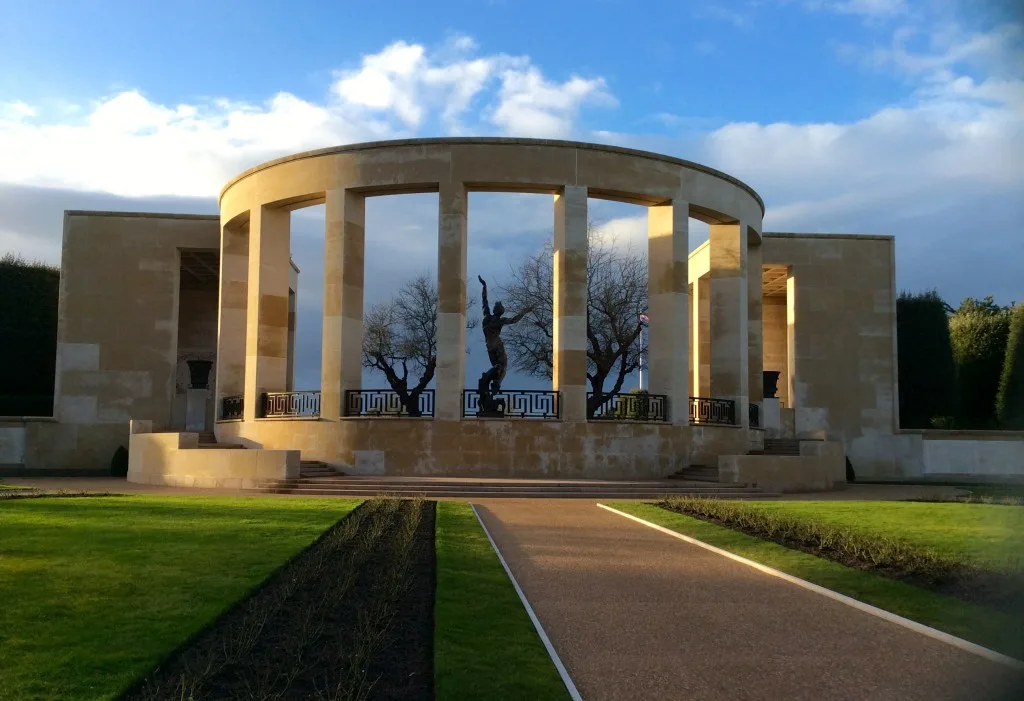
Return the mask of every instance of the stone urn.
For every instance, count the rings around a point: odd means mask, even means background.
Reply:
[[[763,381],[763,398],[774,398],[777,396],[778,386],[778,382],[781,372],[782,371],[762,371]]]
[[[187,363],[189,369],[191,389],[208,389],[209,376],[212,366],[212,361],[204,360],[188,360]]]

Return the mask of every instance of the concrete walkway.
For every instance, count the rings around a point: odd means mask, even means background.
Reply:
[[[586,503],[564,500],[494,500],[476,503],[478,510],[585,701],[615,700],[744,699],[928,699],[988,699],[1021,698],[1020,694],[1006,695],[1008,687],[1024,691],[1024,678],[1005,667],[765,574]]]

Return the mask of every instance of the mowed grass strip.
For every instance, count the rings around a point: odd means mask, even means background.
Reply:
[[[436,531],[437,584],[435,610],[435,698],[439,701],[486,699],[492,701],[530,699],[570,699],[569,695],[515,590],[469,504],[440,501],[437,505]]]
[[[667,510],[653,504],[636,502],[609,502],[609,506],[725,550],[912,620],[987,647],[1020,660],[1024,660],[1024,638],[1020,634],[1022,622],[1019,617],[963,602],[956,598],[936,593],[873,573],[852,568],[706,521]],[[827,502],[830,506],[839,503]]]
[[[976,504],[886,501],[755,501],[743,503],[762,512],[811,523],[837,527],[882,540],[896,538],[915,547],[935,553],[941,557],[967,565],[1003,572],[1024,573],[1024,559],[1021,546],[1024,541],[1024,510],[995,505]]]
[[[17,499],[0,502],[0,669],[0,699],[110,699],[236,601],[359,504],[359,500],[251,497],[170,497],[143,495],[114,497]]]

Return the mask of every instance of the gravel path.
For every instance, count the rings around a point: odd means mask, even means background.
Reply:
[[[585,701],[687,699],[901,699],[1024,699],[1024,677],[1005,667],[765,574],[596,507],[592,501],[536,500],[490,500],[477,503],[478,510]]]

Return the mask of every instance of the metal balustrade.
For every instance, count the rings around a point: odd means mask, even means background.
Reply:
[[[501,410],[492,414],[484,414],[487,416],[515,418],[560,419],[560,393],[555,391],[535,390],[504,390],[495,394],[494,398]],[[462,417],[478,417],[480,413],[480,397],[477,390],[463,390]]]
[[[243,396],[227,396],[222,398],[221,403],[221,420],[231,420],[242,419],[244,415],[244,400]]]
[[[731,400],[696,397],[689,397],[689,423],[694,424],[720,425],[727,426],[736,426],[735,402]]]
[[[409,406],[412,402],[412,397],[408,397],[404,403],[400,394],[392,390],[349,390],[345,392],[344,416],[397,417],[434,417],[435,390],[423,390],[415,399],[415,408],[410,410]]]
[[[626,421],[668,421],[668,395],[653,394],[642,392],[637,393],[606,393],[588,418],[595,420]],[[594,401],[595,393],[591,392],[587,395],[589,407]]]
[[[317,418],[320,414],[320,390],[312,391],[272,392],[261,394],[259,418]]]

